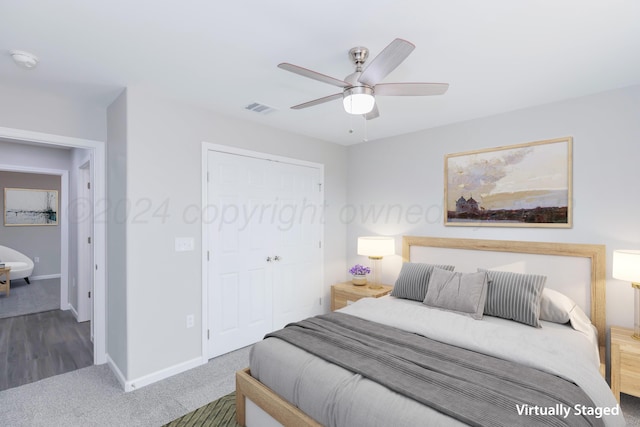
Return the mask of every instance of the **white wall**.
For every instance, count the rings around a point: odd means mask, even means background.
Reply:
[[[637,186],[639,181],[637,162],[640,156],[640,86],[627,88],[433,129],[393,138],[356,145],[349,147],[348,204],[343,211],[343,220],[348,223],[347,238],[349,265],[366,260],[356,255],[356,239],[362,234],[396,235],[397,256],[383,259],[384,282],[393,283],[401,265],[400,235],[419,235],[492,239],[550,241],[602,244],[607,246],[608,285],[607,290],[607,323],[633,327],[632,291],[630,285],[610,278],[612,250],[622,248],[640,248],[640,225],[637,218],[640,207]],[[564,137],[573,136],[573,229],[462,227],[444,227],[443,219],[444,155],[452,153]],[[383,214],[376,219],[362,220],[361,206]],[[361,212],[353,219],[354,210]]]
[[[166,100],[134,88],[127,88],[127,199],[129,206],[126,231],[128,380],[133,380],[200,358],[202,348],[201,337],[201,255],[199,251],[175,253],[174,237],[194,237],[196,249],[201,247],[201,223],[184,219],[190,205],[201,206],[201,147],[203,141],[237,147],[325,164],[325,195],[328,206],[325,227],[325,299],[328,308],[329,285],[344,278],[346,226],[337,219],[337,209],[346,202],[346,148],[336,145],[221,116],[212,112]],[[195,328],[186,329],[187,314],[195,314]]]
[[[66,136],[98,140],[102,141],[106,140],[106,113],[105,108],[99,105],[63,97],[53,92],[31,87],[8,85],[0,83],[0,127],[20,129]]]

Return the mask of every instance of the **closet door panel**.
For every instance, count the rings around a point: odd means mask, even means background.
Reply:
[[[207,186],[208,212],[219,215],[213,220],[208,214],[206,227],[210,257],[208,268],[208,284],[209,357],[214,357],[261,340],[266,333],[283,327],[288,323],[320,313],[322,289],[322,250],[321,246],[322,214],[322,173],[320,168],[281,161],[272,161],[249,156],[210,151],[208,157],[209,182]],[[227,283],[226,277],[235,278]]]
[[[283,328],[286,324],[320,313],[321,309],[320,300],[322,289],[322,247],[321,249],[322,194],[320,186],[322,179],[319,169],[289,164],[280,164],[278,170],[278,190],[281,216],[277,228],[277,253],[280,259],[275,263],[273,287],[274,297],[274,329]]]
[[[218,216],[210,215],[207,225],[208,243],[210,250],[208,269],[208,282],[209,357],[214,357],[256,342],[272,329],[273,320],[272,285],[272,267],[266,259],[270,251],[271,231],[261,226],[256,217],[252,218],[245,213],[264,203],[265,180],[264,175],[268,172],[260,160],[212,151],[208,156],[209,181],[207,190],[209,210]]]

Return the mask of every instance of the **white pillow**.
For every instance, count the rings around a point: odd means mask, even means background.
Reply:
[[[589,318],[579,306],[569,297],[559,292],[552,289],[545,288],[543,291],[540,306],[540,320],[550,321],[551,322],[564,324],[569,323],[573,329],[589,334],[593,332],[594,328]]]
[[[570,321],[570,314],[576,304],[572,299],[561,293],[552,289],[544,288],[542,294],[540,305],[540,320],[550,321],[551,322],[564,324]]]

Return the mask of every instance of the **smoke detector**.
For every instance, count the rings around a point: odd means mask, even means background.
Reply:
[[[14,50],[10,52],[13,59],[17,65],[23,68],[27,69],[31,69],[35,67],[38,63],[38,58],[34,55],[28,52],[18,50]]]

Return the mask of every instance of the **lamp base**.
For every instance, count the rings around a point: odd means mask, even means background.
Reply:
[[[640,283],[632,282],[632,286],[634,295],[634,333],[631,337],[640,341]]]
[[[373,281],[369,286],[380,286],[381,282],[381,265],[382,257],[376,256],[368,256],[371,261],[371,266]],[[370,289],[376,289],[375,287]]]

